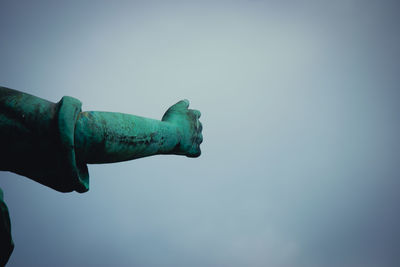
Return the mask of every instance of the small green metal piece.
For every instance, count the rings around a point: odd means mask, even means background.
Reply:
[[[3,199],[3,192],[1,188],[0,189],[0,266],[4,266],[7,262],[14,248],[14,245],[11,234],[11,227],[8,209]]]

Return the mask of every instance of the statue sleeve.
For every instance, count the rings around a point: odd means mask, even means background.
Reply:
[[[89,190],[89,176],[86,164],[76,161],[74,141],[75,126],[78,115],[81,111],[81,102],[75,98],[64,96],[57,104],[28,94],[0,86],[0,170],[10,171],[27,177],[37,182],[61,192],[77,191],[82,193]]]

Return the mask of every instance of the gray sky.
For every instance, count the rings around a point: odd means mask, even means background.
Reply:
[[[55,102],[66,94],[82,100],[84,110],[116,111],[160,119],[169,106],[184,98],[189,98],[192,107],[202,112],[203,133],[202,156],[197,159],[173,156],[159,156],[121,163],[89,166],[90,192],[83,194],[73,193],[63,194],[12,173],[0,172],[0,183],[10,210],[15,249],[8,266],[215,266],[240,267],[244,266],[347,267],[400,266],[399,165],[400,153],[399,102],[400,62],[399,5],[394,1],[159,1],[10,1],[0,0],[0,84],[36,95]]]

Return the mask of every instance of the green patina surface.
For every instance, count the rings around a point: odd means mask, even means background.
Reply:
[[[87,164],[108,163],[123,161],[159,154],[169,154],[184,155],[188,157],[200,157],[200,145],[203,139],[202,134],[202,126],[199,121],[200,111],[188,109],[190,103],[186,100],[180,101],[168,109],[161,120],[150,119],[138,116],[120,113],[92,111],[82,112],[80,100],[66,96],[56,103],[51,102],[32,95],[0,86],[0,170],[10,171],[27,177],[61,192],[86,192],[89,188],[89,176]],[[9,222],[8,211],[3,201],[1,192],[0,204],[2,213],[2,223]],[[10,240],[7,249],[11,249],[12,242],[10,233]],[[3,253],[0,257],[8,259],[8,254]],[[4,225],[0,227],[11,233]],[[1,248],[3,252],[8,250]]]

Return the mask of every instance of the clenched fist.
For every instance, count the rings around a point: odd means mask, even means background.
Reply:
[[[179,137],[179,142],[176,148],[172,153],[174,154],[185,155],[189,157],[199,157],[201,153],[200,146],[203,140],[202,131],[202,125],[199,119],[201,115],[200,111],[196,110],[188,109],[189,105],[189,101],[185,99],[185,100],[180,101],[168,109],[162,118],[162,121],[171,123],[176,126]]]

